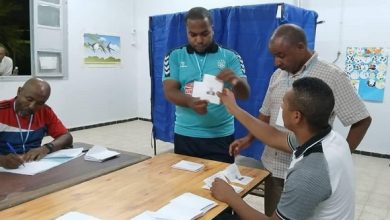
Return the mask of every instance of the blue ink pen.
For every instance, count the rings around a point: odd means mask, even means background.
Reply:
[[[16,154],[17,154],[16,151],[12,145],[8,142],[6,143],[8,147],[11,152],[11,153]],[[23,164],[22,164],[23,166],[25,165]]]

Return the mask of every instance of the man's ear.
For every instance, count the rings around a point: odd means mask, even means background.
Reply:
[[[23,88],[22,87],[18,87],[17,94],[18,95],[20,95],[21,91],[22,93]]]
[[[294,119],[297,124],[304,120],[303,114],[299,111],[294,111]]]
[[[306,50],[306,47],[304,43],[303,42],[299,42],[297,45],[297,48],[301,50]]]

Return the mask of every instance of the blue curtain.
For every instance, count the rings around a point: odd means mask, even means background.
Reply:
[[[268,87],[269,80],[275,69],[273,57],[268,50],[268,41],[274,30],[280,25],[286,23],[293,23],[302,27],[306,32],[308,39],[309,47],[313,50],[315,36],[317,13],[313,11],[307,10],[286,4],[263,4],[250,6],[230,7],[210,10],[214,21],[214,38],[217,43],[221,45],[235,50],[242,56],[246,69],[246,73],[251,89],[251,95],[249,99],[245,101],[239,101],[239,105],[254,116],[258,116],[258,111],[262,103]],[[174,115],[175,107],[166,100],[163,93],[162,81],[163,59],[166,54],[171,50],[187,43],[185,20],[185,12],[154,16],[150,17],[149,22],[149,45],[151,88],[151,112],[153,127],[153,134],[156,139],[173,142]],[[259,159],[263,151],[264,145],[256,140],[252,145],[240,154]],[[236,131],[235,135],[237,138],[246,135],[247,131],[237,120],[235,123]],[[278,6],[281,7],[281,18],[276,18]]]

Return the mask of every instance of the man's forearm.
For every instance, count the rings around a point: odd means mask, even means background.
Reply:
[[[71,146],[73,142],[73,138],[71,134],[69,132],[58,137],[51,142],[54,146],[53,151],[55,151],[63,149],[63,148]]]
[[[232,110],[232,114],[245,126],[252,135],[266,144],[283,151],[291,153],[291,149],[287,143],[287,134],[280,131],[266,123],[254,117],[248,113],[237,106],[237,107]]]
[[[238,215],[242,220],[258,220],[269,219],[267,216],[259,212],[244,202],[244,200],[238,196],[228,202],[228,204]]]
[[[240,99],[245,99],[249,98],[250,94],[250,87],[245,78],[236,77],[231,83],[233,86],[232,90],[236,97]]]
[[[185,94],[179,90],[173,90],[169,91],[166,91],[165,94],[166,99],[172,103],[179,106],[184,107],[189,107],[188,103],[189,101],[192,97],[188,95]]]
[[[362,140],[366,133],[370,125],[372,120],[371,117],[368,117],[352,125],[351,126],[347,137],[347,141],[349,145],[351,152],[355,150],[358,146]]]

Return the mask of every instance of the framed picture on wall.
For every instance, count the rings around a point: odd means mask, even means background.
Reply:
[[[88,65],[99,66],[105,66],[120,65],[121,61],[121,56],[120,37],[118,36],[98,34],[84,33],[83,37],[84,39],[84,64]]]

